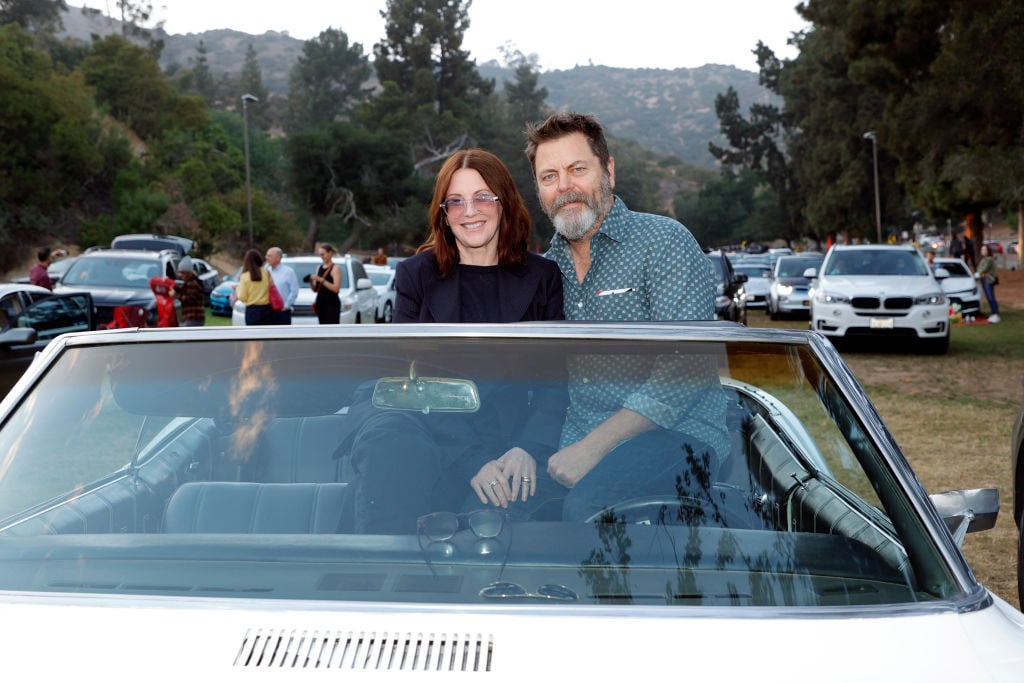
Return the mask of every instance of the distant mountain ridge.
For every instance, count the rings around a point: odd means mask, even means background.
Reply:
[[[540,73],[539,84],[548,90],[548,104],[555,109],[567,108],[594,113],[614,136],[632,140],[662,155],[673,155],[695,166],[715,167],[715,161],[708,151],[708,142],[723,144],[714,107],[715,97],[731,86],[736,90],[744,110],[756,102],[763,103],[776,101],[772,94],[759,85],[757,73],[723,65],[706,65],[698,68],[662,69],[629,69],[600,66],[578,66],[571,69]],[[258,36],[228,29],[221,29],[195,34],[170,34],[157,32],[165,44],[160,63],[168,71],[190,68],[196,58],[199,44],[203,42],[211,72],[216,79],[240,73],[248,46],[252,44],[257,53],[264,85],[272,96],[287,96],[289,72],[301,53],[304,41],[292,37],[286,32],[268,32]],[[79,8],[71,7],[63,15],[65,35],[87,42],[92,34],[106,35],[120,31],[120,22],[102,15],[84,16]],[[495,80],[499,91],[505,81],[514,79],[513,70],[502,67],[492,60],[477,66],[483,77]]]

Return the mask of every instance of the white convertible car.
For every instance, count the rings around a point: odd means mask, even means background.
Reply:
[[[4,680],[229,681],[316,680],[630,680],[642,677],[756,681],[1019,681],[1024,671],[1024,615],[978,584],[958,547],[965,533],[992,527],[998,508],[998,493],[988,488],[928,494],[834,347],[815,332],[755,329],[711,322],[667,324],[416,325],[123,330],[65,335],[51,343],[0,405],[0,637]],[[352,435],[362,420],[398,415],[435,434],[442,448],[487,423],[543,442],[531,420],[554,425],[557,448],[566,402],[621,395],[668,433],[690,424],[697,411],[726,438],[713,461],[678,454],[694,474],[609,498],[599,514],[576,520],[558,506],[537,518],[478,503],[476,509],[441,504],[387,534],[355,532],[362,472],[352,464]],[[456,492],[469,495],[469,481],[455,478]],[[588,410],[617,409],[612,403],[581,406]]]

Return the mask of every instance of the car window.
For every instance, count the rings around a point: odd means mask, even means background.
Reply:
[[[748,266],[741,264],[734,266],[734,272],[745,275],[749,278],[767,278],[771,277],[771,271],[768,267],[756,266]]]
[[[373,270],[368,272],[368,275],[372,283],[376,286],[382,286],[387,285],[392,276],[392,271]]]
[[[90,297],[84,294],[49,297],[35,302],[18,318],[17,325],[21,327],[30,327],[36,330],[38,340],[47,340],[64,333],[91,330],[92,302]]]
[[[955,262],[943,262],[938,264],[938,266],[946,270],[953,277],[973,277],[971,273],[963,263],[953,261]]]
[[[809,268],[815,268],[819,267],[821,263],[821,259],[799,259],[781,258],[778,262],[776,268],[776,277],[803,277],[804,272]]]
[[[891,437],[873,432],[872,408],[802,342],[741,341],[658,329],[588,340],[568,329],[527,339],[496,326],[493,334],[438,333],[186,339],[85,339],[64,350],[0,429],[0,551],[20,561],[0,564],[0,589],[51,591],[70,585],[87,592],[315,600],[471,604],[516,603],[538,590],[530,608],[570,601],[583,608],[610,610],[633,604],[664,607],[908,605],[948,599],[960,589],[953,572],[883,451]],[[575,426],[560,417],[572,395],[595,409],[610,396],[623,394],[661,423],[659,439],[685,427],[706,435],[677,456],[693,476],[665,478],[670,494],[642,495],[628,484],[588,519],[564,519],[557,495],[550,500],[558,514],[540,509],[511,512],[473,502],[466,474],[459,474],[428,512],[411,514],[400,496],[386,510],[401,521],[398,530],[354,532],[352,525],[365,499],[350,497],[366,464],[382,450],[358,450],[356,433],[371,424],[393,445],[408,434],[436,434],[443,457],[491,458],[504,449],[494,425],[528,426],[526,447],[536,439],[570,440]],[[662,458],[661,441],[651,440],[645,453]]]
[[[161,271],[160,262],[152,259],[138,259],[100,255],[80,258],[75,262],[62,279],[62,283],[71,286],[88,286],[148,288],[150,278],[159,275]],[[168,264],[168,270],[172,270],[174,265]]]

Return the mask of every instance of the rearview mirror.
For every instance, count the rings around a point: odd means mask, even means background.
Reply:
[[[372,398],[372,404],[376,409],[417,411],[426,414],[433,412],[476,412],[480,406],[480,399],[477,387],[472,380],[454,378],[418,377],[416,373],[416,363],[412,362],[408,377],[382,378],[376,382]]]

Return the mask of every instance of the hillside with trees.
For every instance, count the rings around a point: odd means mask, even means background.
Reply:
[[[922,221],[968,222],[978,244],[986,223],[1001,212],[1020,220],[1023,193],[1024,83],[1020,27],[1024,9],[1009,0],[983,0],[984,14],[964,0],[919,3],[897,0],[880,7],[835,0],[807,0],[800,9],[812,27],[796,38],[798,57],[780,61],[768,46],[758,45],[759,74],[718,66],[673,70],[628,70],[594,66],[542,73],[535,57],[508,50],[501,64],[478,65],[461,43],[469,22],[466,0],[389,0],[384,32],[373,47],[352,43],[342,29],[328,29],[309,41],[297,41],[282,33],[251,37],[228,30],[172,37],[150,20],[150,6],[118,0],[118,20],[70,9],[60,0],[0,0],[0,244],[0,260],[19,262],[41,241],[92,246],[123,232],[175,232],[195,239],[201,254],[240,254],[251,242],[244,139],[248,137],[253,243],[301,251],[327,239],[346,249],[392,244],[415,246],[424,238],[425,212],[434,174],[443,158],[462,146],[481,145],[507,160],[535,216],[534,247],[543,248],[552,232],[535,199],[531,172],[522,154],[524,125],[564,106],[597,113],[609,131],[618,174],[617,193],[634,209],[676,215],[708,246],[751,240],[823,238],[829,234],[875,239],[873,153],[877,144],[883,240]]]

